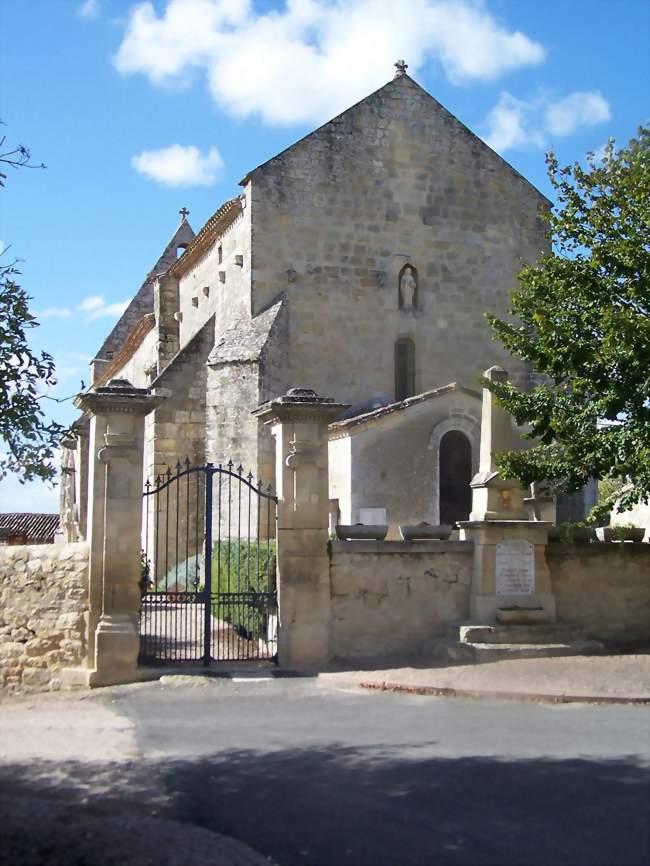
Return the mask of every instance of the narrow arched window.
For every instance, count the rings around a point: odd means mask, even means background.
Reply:
[[[415,395],[415,347],[413,341],[408,338],[399,338],[395,345],[395,397],[396,401],[401,401]]]
[[[177,247],[176,254],[177,258],[180,258],[183,254],[187,248],[187,244],[182,244]]]

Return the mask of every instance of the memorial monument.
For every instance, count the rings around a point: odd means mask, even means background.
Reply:
[[[511,416],[500,407],[491,391],[484,387],[482,398],[482,414],[479,470],[472,480],[472,510],[469,521],[461,522],[461,539],[473,540],[475,546],[470,603],[470,619],[477,624],[519,624],[552,623],[556,621],[556,608],[545,558],[549,522],[528,519],[523,490],[518,481],[501,477],[496,464],[495,454],[516,448]],[[502,368],[494,365],[483,374],[488,381],[506,381],[509,374]]]

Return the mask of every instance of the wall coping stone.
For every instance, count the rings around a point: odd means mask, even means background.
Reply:
[[[358,540],[353,541],[341,540],[330,540],[330,550],[332,554],[354,554],[361,553],[406,555],[413,554],[439,554],[452,552],[457,553],[471,553],[474,549],[474,541],[392,541]]]
[[[639,543],[625,542],[620,543],[614,542],[602,542],[597,541],[586,543],[578,543],[552,542],[546,546],[546,556],[586,556],[597,557],[622,555],[627,556],[637,556],[650,558],[650,543],[644,542]],[[650,570],[648,576],[650,580]]]

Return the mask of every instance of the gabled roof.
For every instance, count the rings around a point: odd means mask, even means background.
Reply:
[[[224,202],[220,207],[208,220],[191,242],[183,254],[170,268],[170,272],[178,278],[189,269],[232,224],[242,211],[241,200],[237,197]]]
[[[194,233],[187,219],[183,218],[167,245],[124,312],[105,340],[95,357],[105,359],[111,354],[118,352],[135,326],[144,316],[153,312],[153,282],[156,275],[166,272],[177,259],[177,251],[179,247],[188,246],[194,237]]]
[[[392,416],[406,411],[429,401],[437,399],[451,393],[464,393],[480,401],[482,396],[479,392],[456,383],[450,383],[444,386],[424,392],[404,400],[391,403],[374,410],[331,423],[328,428],[330,436],[346,433],[357,427],[370,425],[388,416]]]
[[[155,317],[154,313],[149,313],[143,316],[127,336],[118,352],[114,356],[112,360],[93,384],[94,388],[105,384],[117,374],[133,356],[146,337],[155,327]]]
[[[247,173],[239,184],[243,186],[258,172],[272,166],[275,161],[280,159],[290,151],[306,142],[311,138],[321,134],[331,126],[337,124],[358,110],[360,106],[373,101],[380,95],[395,88],[402,87],[409,87],[426,96],[431,102],[434,109],[442,114],[472,139],[475,145],[487,151],[518,179],[528,185],[535,194],[546,203],[551,204],[550,200],[527,179],[516,170],[487,144],[407,74],[397,75],[381,87],[316,129],[309,133]]]
[[[27,543],[53,543],[54,535],[59,526],[59,515],[50,513],[1,513],[0,518],[0,539],[7,540],[17,537],[25,538]]]

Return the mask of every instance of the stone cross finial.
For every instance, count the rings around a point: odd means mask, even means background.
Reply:
[[[406,74],[406,71],[408,67],[404,59],[399,59],[394,65],[396,68],[395,78],[400,77]]]
[[[182,218],[182,221],[186,221],[186,220],[189,215],[190,211],[185,207],[183,207],[179,212]]]

